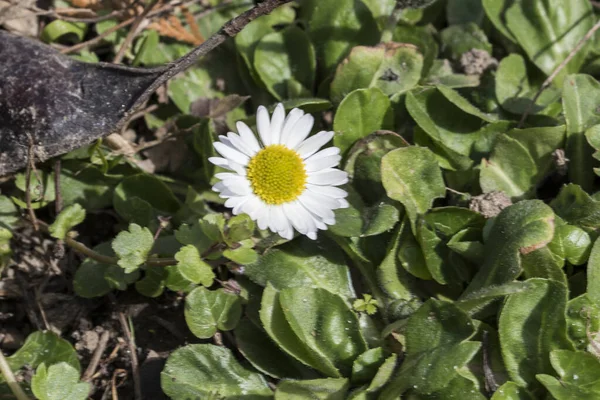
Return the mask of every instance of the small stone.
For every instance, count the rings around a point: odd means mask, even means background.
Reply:
[[[466,75],[482,75],[487,69],[494,68],[498,65],[498,61],[490,55],[487,51],[478,49],[472,49],[464,53],[463,53],[460,59],[460,65],[462,69]]]
[[[559,174],[563,176],[567,174],[568,170],[568,164],[570,160],[566,158],[565,151],[564,149],[557,149],[552,152],[552,154],[553,158],[556,169]]]
[[[99,336],[97,332],[93,330],[90,330],[83,333],[81,340],[75,346],[77,350],[85,349],[91,353],[97,348],[99,341]]]
[[[497,215],[505,208],[513,204],[511,200],[504,192],[498,191],[493,191],[472,198],[469,205],[470,209],[481,214],[486,218],[491,218]]]

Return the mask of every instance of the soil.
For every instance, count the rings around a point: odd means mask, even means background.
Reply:
[[[8,356],[19,348],[30,333],[39,330],[52,330],[66,340],[72,343],[77,352],[84,376],[95,352],[101,352],[100,361],[91,375],[92,391],[90,399],[111,399],[114,385],[120,399],[134,399],[131,360],[124,332],[118,318],[120,312],[131,318],[139,365],[139,370],[143,400],[168,399],[160,390],[160,373],[169,354],[180,346],[197,341],[189,331],[184,319],[182,294],[167,291],[159,297],[152,299],[139,295],[134,289],[94,299],[84,299],[75,295],[72,285],[74,273],[81,261],[81,256],[68,249],[57,252],[57,244],[53,239],[36,234],[29,225],[18,230],[13,242],[14,262],[2,271],[0,278],[0,350]],[[113,237],[114,221],[104,215],[90,216],[80,228],[81,238],[87,238],[91,246]],[[26,368],[18,372],[18,379],[31,379],[32,369]],[[106,344],[105,349],[100,348],[103,337]]]

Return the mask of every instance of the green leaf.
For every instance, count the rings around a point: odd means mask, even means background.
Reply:
[[[178,242],[184,245],[192,245],[196,247],[199,253],[203,253],[210,248],[210,247],[214,242],[214,240],[208,237],[204,232],[202,228],[202,224],[201,220],[191,225],[186,224],[182,224],[179,229],[175,231],[175,236]]]
[[[86,258],[80,265],[75,274],[73,284],[75,292],[80,296],[86,298],[100,297],[108,293],[114,289],[123,290],[127,290],[127,285],[137,281],[140,276],[140,270],[138,269],[130,273],[125,273],[124,269],[115,264],[104,264],[90,258]],[[94,251],[105,256],[114,257],[115,255],[110,242],[105,242],[93,248]]]
[[[600,363],[597,358],[588,353],[565,350],[554,350],[550,355],[550,362],[558,374],[560,379],[544,374],[540,374],[535,377],[542,383],[555,399],[559,400],[594,399],[600,397]]]
[[[275,400],[303,400],[307,399],[322,400],[343,400],[347,398],[346,394],[349,388],[349,384],[348,379],[335,379],[329,378],[327,379],[320,379],[300,381],[284,380],[278,385],[275,394]]]
[[[474,23],[468,23],[460,25],[452,25],[441,31],[440,36],[442,45],[441,48],[442,53],[454,60],[459,60],[462,54],[473,49],[477,49],[484,50],[491,54],[492,50],[492,47],[482,29]]]
[[[391,95],[409,90],[416,86],[420,80],[423,63],[423,57],[414,46],[401,43],[387,43],[372,47],[359,46],[352,49],[348,57],[338,67],[331,85],[331,97],[334,102],[339,102],[352,91],[358,89],[376,87],[382,90],[384,94]]]
[[[592,27],[595,20],[590,2],[583,0],[574,0],[567,3],[559,0],[515,0],[505,13],[506,25],[517,41],[537,67],[549,75],[565,60],[571,51]],[[584,61],[587,49],[585,48],[576,54],[554,80],[560,85],[567,74],[578,72]]]
[[[419,393],[428,394],[444,389],[458,374],[457,370],[461,368],[472,359],[479,350],[480,342],[467,341],[476,333],[472,320],[466,314],[453,304],[430,299],[413,314],[408,321],[405,331],[406,339],[406,357],[394,379],[385,389],[381,398],[396,398],[410,387]]]
[[[446,245],[450,238],[463,229],[472,228],[483,228],[485,221],[481,215],[471,210],[457,207],[441,207],[432,210],[417,220],[416,229],[416,238],[421,247],[428,270],[434,280],[441,284],[459,284],[469,280],[471,274],[463,260],[450,250]]]
[[[61,194],[65,205],[77,203],[81,204],[86,210],[106,208],[112,205],[113,201],[113,191],[115,187],[120,181],[118,177],[105,175],[98,167],[88,164],[84,166],[77,162],[63,161],[61,170],[60,185]]]
[[[125,178],[115,189],[113,196],[113,205],[118,214],[129,222],[134,222],[147,227],[154,218],[154,214],[171,215],[175,214],[180,207],[179,201],[168,186],[162,181],[153,175],[143,174],[139,174]]]
[[[226,238],[229,242],[237,243],[247,239],[250,239],[255,229],[255,222],[246,214],[239,214],[241,215],[234,216],[227,221],[227,226],[228,228]]]
[[[411,116],[422,130],[426,133],[433,145],[440,149],[435,152],[443,154],[450,164],[448,168],[463,170],[468,169],[473,162],[468,158],[477,160],[484,154],[489,152],[497,135],[507,130],[510,124],[504,121],[496,122],[493,117],[480,111],[452,89],[441,85],[436,88],[431,88],[409,92],[406,99],[406,107]]]
[[[284,315],[294,333],[314,352],[330,361],[343,376],[349,376],[352,368],[352,364],[355,358],[366,350],[366,343],[361,333],[357,316],[351,310],[342,298],[324,289],[315,289],[304,287],[283,289],[280,293],[280,302]]]
[[[242,309],[241,302],[241,298],[237,295],[227,292],[222,289],[211,291],[203,287],[195,288],[186,298],[185,307],[185,318],[188,326],[194,335],[202,339],[211,338],[218,330],[225,331],[232,330],[237,324],[241,316]]]
[[[555,160],[552,152],[563,147],[566,133],[566,125],[553,127],[537,127],[522,129],[511,129],[506,135],[511,138],[516,140],[527,149],[529,154],[535,163],[538,173],[535,179],[539,182],[550,172],[555,168]]]
[[[592,241],[589,234],[584,230],[576,226],[565,224],[563,224],[556,227],[555,231],[555,235],[552,241],[548,246],[552,251],[555,254],[562,259],[566,258],[568,262],[574,265],[581,265],[588,261],[588,260],[592,246]]]
[[[461,0],[449,0],[446,7],[447,18],[450,25],[471,23],[470,22],[480,25],[484,16],[484,11],[480,0],[469,0],[465,1]]]
[[[260,319],[264,328],[272,340],[284,351],[288,354],[304,364],[328,376],[336,377],[340,377],[340,373],[329,359],[319,353],[314,351],[297,335],[284,315],[284,311],[280,302],[280,293],[269,284],[264,290],[261,304],[260,315]]]
[[[503,108],[511,113],[522,114],[529,110],[530,113],[534,113],[539,112],[558,99],[560,93],[553,85],[542,92],[542,94],[536,101],[535,105],[531,103],[539,88],[531,86],[527,73],[525,61],[521,55],[517,54],[511,54],[501,60],[496,73],[495,93],[498,101]]]
[[[230,398],[241,398],[266,399],[271,397],[272,393],[263,377],[241,365],[227,348],[206,344],[193,344],[178,349],[171,354],[161,374],[161,386],[166,395],[175,399],[185,399],[208,398],[212,395]]]
[[[516,140],[502,134],[497,140],[492,153],[489,159],[482,159],[480,177],[480,185],[484,193],[496,191],[504,192],[514,200],[529,197],[535,188],[535,179],[538,174],[537,167],[533,159],[525,147]]]
[[[179,250],[175,255],[175,258],[178,262],[175,267],[182,278],[194,284],[200,284],[207,287],[211,286],[215,277],[214,273],[210,265],[203,261],[197,248],[192,245],[186,245]]]
[[[362,354],[354,361],[352,369],[352,382],[356,384],[359,383],[369,383],[377,373],[379,369],[385,361],[385,353],[382,347],[378,347],[368,350]]]
[[[528,253],[545,246],[552,240],[554,233],[554,214],[551,209],[538,199],[528,201],[522,201],[506,208],[497,216],[491,228],[491,232],[485,242],[485,261],[461,297],[462,300],[469,294],[490,286],[499,285],[512,281],[521,274],[521,264],[520,255]]]
[[[568,169],[570,182],[581,185],[585,191],[591,191],[594,177],[593,168],[595,164],[592,155],[594,151],[584,136],[587,130],[600,123],[600,111],[597,106],[600,102],[600,84],[592,77],[588,75],[570,75],[564,80],[563,97],[563,108],[567,127],[566,156],[569,160]],[[575,4],[581,1],[576,0]]]
[[[265,286],[269,283],[277,290],[295,287],[319,287],[346,298],[354,297],[354,291],[350,282],[349,272],[343,255],[337,246],[325,239],[320,239],[316,242],[306,238],[298,238],[292,242],[273,248],[260,257],[258,261],[245,267],[245,274],[256,283]]]
[[[519,386],[515,382],[509,381],[499,387],[495,392],[491,399],[492,400],[534,400],[534,397],[525,389]]]
[[[512,294],[521,292],[528,289],[528,285],[522,282],[515,281],[496,286],[490,286],[482,289],[476,292],[472,292],[465,296],[455,303],[459,307],[464,311],[472,315],[479,311],[492,300]]]
[[[394,299],[399,299],[409,301],[415,296],[412,291],[412,287],[414,283],[414,279],[401,264],[399,256],[399,248],[406,244],[401,238],[403,231],[408,230],[407,234],[412,235],[408,224],[403,221],[401,226],[398,227],[389,244],[386,256],[377,269],[377,279],[385,294]],[[417,247],[416,251],[421,251]]]
[[[164,267],[160,266],[153,266],[145,268],[145,276],[140,280],[135,282],[135,287],[138,292],[143,295],[149,297],[154,298],[159,296],[163,293],[165,285],[165,281],[168,275],[168,271]]]
[[[437,42],[434,38],[435,31],[429,27],[413,26],[397,25],[393,32],[393,41],[399,43],[409,43],[415,45],[423,56],[423,65],[421,73],[422,77],[427,76],[434,63],[434,61],[438,55],[438,46]]]
[[[46,25],[41,33],[40,38],[43,41],[47,43],[52,43],[62,41],[69,43],[77,43],[82,41],[87,31],[87,26],[85,23],[71,22],[58,19]]]
[[[63,362],[66,363],[79,373],[80,369],[80,364],[75,350],[71,344],[54,333],[49,331],[44,332],[38,331],[29,335],[22,347],[7,359],[9,366],[15,371],[26,365],[36,369],[42,363],[49,365]]]
[[[306,97],[311,96],[316,72],[316,60],[315,51],[306,33],[296,26],[291,26],[283,30],[265,35],[258,43],[254,55],[254,68],[272,95],[279,100],[287,98]]]
[[[295,17],[294,9],[289,5],[284,5],[277,8],[271,13],[255,20],[246,25],[243,30],[236,35],[234,39],[238,51],[249,69],[251,74],[256,74],[253,68],[254,60],[255,50],[261,39],[266,35],[275,31],[274,27],[277,25],[292,23]]]
[[[600,331],[600,308],[597,303],[593,302],[588,295],[585,293],[568,301],[566,318],[567,318],[568,335],[576,350],[588,350],[593,353],[593,348],[590,348],[590,336],[587,332],[596,332]]]
[[[568,184],[562,188],[558,195],[554,198],[550,204],[558,216],[565,220],[569,224],[578,226],[584,229],[595,229],[600,227],[600,203],[586,193],[579,185],[573,184]]]
[[[309,33],[317,51],[317,57],[320,61],[320,66],[324,76],[328,75],[341,61],[348,53],[350,49],[358,45],[375,45],[380,38],[380,34],[375,21],[370,11],[361,0],[339,0],[334,2],[326,1],[315,2],[311,10],[307,10],[311,16],[309,23]],[[341,36],[339,32],[344,32]]]
[[[32,390],[35,396],[40,400],[87,400],[91,387],[90,383],[84,382],[79,382],[79,371],[74,368],[65,362],[51,365],[48,368],[43,362],[38,368],[31,381]]]
[[[75,226],[82,222],[85,218],[86,213],[82,206],[78,204],[73,204],[63,209],[56,218],[54,222],[49,227],[49,231],[51,236],[58,239],[64,239],[67,233]]]
[[[551,373],[552,369],[550,365],[549,355],[552,350],[562,348],[570,349],[572,347],[566,336],[566,322],[565,317],[567,298],[567,289],[562,283],[538,278],[527,280],[529,288],[525,291],[509,295],[500,313],[499,322],[499,336],[504,362],[509,375],[514,382],[535,392],[539,389],[539,383],[535,380],[535,375],[541,373]]]
[[[389,197],[402,203],[409,217],[414,230],[417,216],[425,213],[432,205],[434,199],[444,196],[446,191],[441,171],[432,152],[428,148],[414,147],[408,147],[391,151],[382,158],[382,182]]]
[[[317,372],[305,366],[289,355],[280,349],[274,341],[270,339],[266,332],[262,329],[249,318],[243,318],[236,327],[234,332],[238,349],[244,356],[255,368],[264,373],[276,378],[307,379],[315,378],[319,376]]]
[[[443,85],[450,88],[457,88],[476,87],[480,85],[480,76],[476,75],[468,75],[455,73],[448,59],[434,59],[430,70],[427,76],[425,78],[423,82],[432,85]]]
[[[112,243],[112,247],[114,251],[119,258],[118,265],[125,270],[126,274],[134,271],[145,262],[154,243],[153,235],[148,228],[143,228],[136,224],[129,224],[129,231],[123,231],[119,233]]]
[[[391,128],[393,121],[393,113],[389,99],[379,88],[371,88],[369,89],[357,89],[346,96],[341,102],[335,115],[333,128],[336,134],[333,140],[334,145],[340,149],[342,153],[346,151],[358,140],[378,130]]]
[[[259,255],[257,253],[254,249],[250,247],[253,243],[233,249],[227,249],[223,251],[223,256],[236,263],[242,265],[248,265],[254,263],[259,259]],[[251,239],[247,239],[248,243],[253,241]]]
[[[597,239],[594,244],[591,251],[587,268],[587,294],[589,298],[592,302],[596,304],[600,304],[600,240]]]
[[[14,224],[19,221],[19,216],[17,208],[13,202],[6,196],[0,195],[0,227],[11,231]]]
[[[506,25],[505,16],[506,11],[509,6],[513,4],[514,0],[482,0],[482,4],[486,14],[489,19],[497,30],[501,32],[504,37],[513,43],[517,43],[517,39],[513,35]]]

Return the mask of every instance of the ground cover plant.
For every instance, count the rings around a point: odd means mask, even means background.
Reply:
[[[0,179],[0,399],[398,399],[600,399],[600,179],[600,36],[600,5],[590,0],[294,0],[212,0],[196,1],[56,0],[52,1],[0,1],[0,26],[17,35],[33,37],[78,60],[153,67],[176,61],[216,33],[229,20],[254,7],[273,7],[159,89],[118,132],[49,161],[36,152],[33,139],[26,169]]]

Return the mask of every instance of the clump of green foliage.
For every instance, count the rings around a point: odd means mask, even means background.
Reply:
[[[303,0],[283,6],[251,23],[234,38],[169,83],[165,99],[137,125],[151,132],[169,127],[188,156],[158,173],[143,172],[139,166],[141,155],[127,156],[111,151],[100,142],[63,156],[60,187],[65,208],[50,227],[53,236],[68,241],[87,211],[110,208],[118,215],[121,233],[94,248],[78,269],[73,282],[75,294],[88,298],[131,289],[156,298],[166,290],[186,292],[185,317],[190,330],[200,341],[173,351],[162,373],[162,390],[173,399],[219,398],[334,399],[480,399],[507,400],[543,398],[566,399],[600,398],[600,346],[595,334],[600,328],[600,184],[600,83],[593,77],[600,73],[600,40],[588,40],[566,65],[560,66],[599,19],[589,0],[440,0],[422,8],[401,8],[411,2],[388,0]],[[349,208],[336,211],[336,224],[314,242],[301,236],[287,242],[268,232],[259,231],[246,215],[231,217],[211,188],[216,168],[206,160],[215,154],[211,143],[242,119],[252,126],[257,105],[273,106],[278,102],[316,114],[316,129],[335,130],[334,145],[343,150],[342,168],[349,173]],[[85,399],[85,386],[76,379],[80,366],[69,343],[50,333],[34,333],[8,361],[14,371],[26,364],[37,369],[30,386],[39,398],[56,398],[55,380],[75,399]],[[144,29],[124,57],[129,64],[148,67],[170,62],[193,47]],[[11,194],[0,198],[0,263],[9,262],[11,230],[19,224],[18,209],[25,208],[25,174],[18,174]],[[109,20],[94,24],[50,23],[42,37],[49,41],[82,40],[94,30],[100,34],[118,21]],[[196,20],[206,38],[228,20],[251,6],[245,1],[208,1],[216,8]],[[33,179],[33,207],[43,209],[55,200],[51,168],[43,168]],[[115,54],[128,31],[124,28],[104,38],[103,46]],[[223,347],[208,343],[217,332],[228,332]],[[86,50],[76,56],[94,63],[97,54]],[[555,71],[559,71],[539,97],[543,81]]]

